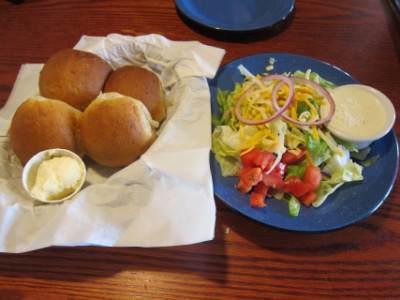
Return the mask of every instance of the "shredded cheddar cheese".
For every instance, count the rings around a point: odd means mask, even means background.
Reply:
[[[316,127],[317,126],[311,126],[312,133],[314,140],[318,141],[320,140],[319,137],[318,131]]]
[[[310,166],[315,167],[315,165],[310,156],[307,150],[306,149],[305,153],[308,163],[309,161]]]

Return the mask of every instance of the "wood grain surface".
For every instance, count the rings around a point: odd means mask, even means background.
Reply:
[[[393,190],[379,209],[361,222],[337,231],[317,234],[307,234],[282,231],[259,224],[231,210],[216,198],[217,220],[214,240],[189,246],[157,248],[53,247],[20,254],[0,253],[0,299],[252,299],[296,299],[353,298],[357,299],[400,298],[400,203],[399,182],[397,178]],[[334,1],[296,0],[295,10],[286,21],[270,29],[255,33],[234,35],[213,32],[190,23],[178,15],[173,0],[93,1],[26,0],[19,5],[3,0],[0,4],[0,105],[6,103],[21,65],[27,63],[42,63],[58,49],[74,47],[82,35],[104,36],[111,33],[138,35],[157,33],[178,41],[196,40],[205,44],[227,49],[223,64],[244,56],[266,52],[284,52],[304,55],[328,62],[346,71],[361,83],[377,88],[392,100],[399,115],[400,109],[400,26],[388,0],[338,0]],[[395,131],[400,133],[400,125],[395,123]]]

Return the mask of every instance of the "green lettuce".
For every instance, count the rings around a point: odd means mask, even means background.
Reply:
[[[337,86],[333,83],[322,78],[315,72],[311,72],[309,75],[309,79],[312,81],[316,81],[322,86],[329,91],[336,87]],[[297,77],[304,78],[306,77],[306,73],[303,72],[298,70],[292,74],[292,76]]]
[[[214,126],[225,125],[230,125],[231,121],[233,117],[231,108],[234,108],[236,101],[236,95],[242,92],[242,85],[236,82],[234,91],[231,92],[227,90],[224,91],[219,89],[217,91],[217,101],[219,105],[220,111],[221,116],[213,114],[212,117],[212,122]],[[236,125],[237,123],[239,121],[236,121]]]
[[[242,166],[239,154],[237,150],[235,150],[237,144],[240,143],[240,137],[228,126],[218,126],[214,131],[212,135],[212,151],[221,168],[222,176],[237,176],[238,171]]]
[[[297,127],[293,126],[292,128],[288,127],[288,129],[285,136],[287,137],[286,142],[288,148],[290,149],[294,149],[300,146],[301,145],[305,145],[306,141],[305,140],[305,136],[302,130],[301,130]]]
[[[298,105],[297,110],[297,114],[300,115],[305,112],[309,112],[311,111],[309,106],[304,102],[302,102]],[[314,106],[315,110],[319,113],[319,106],[316,101],[312,100],[313,99],[308,99],[309,102]]]
[[[271,130],[272,134],[278,138],[279,143],[278,143],[272,148],[268,148],[264,150],[277,154],[278,156],[286,151],[286,149],[284,145],[285,141],[285,137],[287,130],[288,126],[287,125],[281,118],[278,118],[270,122],[265,125]]]
[[[341,168],[333,169],[335,172],[330,174],[331,176],[330,178],[322,180],[319,188],[316,192],[318,196],[316,200],[311,204],[315,207],[319,207],[325,200],[331,194],[339,187],[344,183],[348,182],[355,181],[363,180],[362,170],[362,166],[361,166],[349,159],[345,165]]]
[[[301,204],[299,200],[294,196],[290,194],[290,198],[288,202],[289,215],[295,217],[297,217],[299,213],[301,206]]]
[[[316,166],[318,166],[327,160],[331,157],[331,152],[328,145],[325,141],[321,139],[318,141],[314,139],[312,134],[308,132],[305,132],[306,145],[307,149],[308,152],[313,162]]]
[[[288,165],[287,168],[287,172],[285,175],[285,179],[290,177],[294,175],[301,179],[302,178],[303,178],[307,165],[306,163],[296,163],[298,164]]]

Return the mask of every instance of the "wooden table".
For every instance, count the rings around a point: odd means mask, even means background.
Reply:
[[[333,232],[314,234],[286,232],[258,224],[235,212],[216,199],[217,219],[214,240],[189,246],[158,248],[54,247],[21,254],[0,253],[0,299],[110,299],[155,298],[212,299],[317,298],[400,298],[400,204],[399,181],[396,180],[394,188],[381,207],[373,214],[357,224]],[[247,55],[265,52],[284,52],[300,54],[331,63],[346,71],[361,83],[377,88],[391,99],[400,115],[400,25],[387,0],[358,1],[354,0],[320,1],[314,0],[297,0],[294,12],[286,22],[271,30],[243,36],[216,35],[186,23],[178,16],[173,0],[99,1],[84,0],[80,1],[28,0],[18,5],[2,0],[0,4],[0,102],[3,106],[10,94],[21,64],[28,63],[42,63],[58,49],[73,47],[82,35],[104,36],[111,33],[138,35],[158,33],[172,40],[196,40],[206,44],[226,49],[223,64]],[[395,124],[395,131],[400,132],[399,124]]]

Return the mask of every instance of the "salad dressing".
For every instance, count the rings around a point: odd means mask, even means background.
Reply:
[[[333,117],[329,124],[328,128],[333,130],[349,138],[362,139],[381,131],[383,126],[384,126],[386,114],[384,108],[379,100],[368,89],[355,85],[350,85],[339,87],[330,92],[335,102],[336,109]]]

